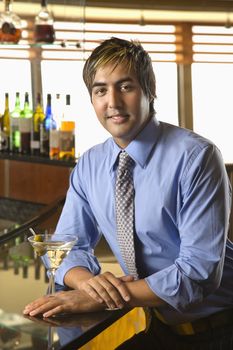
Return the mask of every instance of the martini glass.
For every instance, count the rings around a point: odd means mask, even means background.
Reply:
[[[35,253],[42,258],[43,262],[49,273],[49,285],[48,289],[47,294],[53,294],[55,291],[55,275],[58,268],[69,253],[77,241],[77,237],[73,235],[65,234],[36,234],[27,238],[34,249]]]

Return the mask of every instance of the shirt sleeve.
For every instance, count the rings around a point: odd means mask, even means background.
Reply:
[[[75,235],[78,238],[77,243],[63,262],[57,271],[56,276],[56,282],[61,285],[64,285],[64,275],[71,269],[78,266],[87,268],[89,270],[94,274],[98,274],[100,271],[100,267],[97,259],[94,255],[94,249],[100,238],[100,234],[98,227],[91,209],[86,198],[82,179],[86,179],[82,172],[82,161],[81,158],[73,171],[70,178],[70,185],[67,194],[65,203],[56,228],[56,233],[69,234]]]
[[[194,152],[187,163],[179,184],[177,199],[177,225],[180,237],[180,249],[179,254],[173,264],[154,274],[146,278],[147,283],[154,292],[158,296],[180,312],[185,312],[194,304],[202,302],[205,297],[215,291],[220,284],[222,276],[225,253],[225,246],[228,230],[231,200],[231,190],[228,178],[220,152],[214,145],[210,145]]]

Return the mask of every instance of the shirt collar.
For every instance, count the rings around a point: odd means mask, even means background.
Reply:
[[[137,135],[135,139],[131,141],[129,145],[124,149],[138,165],[139,164],[142,168],[145,167],[147,160],[152,149],[156,143],[158,139],[160,132],[160,124],[156,118],[152,118],[142,131]],[[112,157],[110,164],[110,169],[112,169],[116,161],[119,154],[122,150],[112,139],[113,148]]]

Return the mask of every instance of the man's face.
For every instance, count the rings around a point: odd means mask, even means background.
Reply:
[[[97,70],[93,83],[91,96],[94,109],[99,120],[103,126],[113,137],[115,141],[121,148],[125,148],[145,126],[150,118],[149,113],[149,99],[145,96],[137,79],[136,74],[132,71],[128,72],[124,65],[122,64],[115,67],[110,64]]]

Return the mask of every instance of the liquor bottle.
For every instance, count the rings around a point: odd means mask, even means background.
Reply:
[[[21,36],[21,30],[22,32],[21,25],[21,21],[18,15],[17,15],[13,12],[12,11],[12,6],[13,0],[4,0],[4,4],[5,10],[0,16],[0,42],[10,43],[15,44],[20,40]]]
[[[74,159],[75,157],[75,134],[74,136],[75,128],[75,122],[71,120],[71,105],[70,94],[66,95],[66,103],[63,118],[61,122],[60,130],[59,135],[59,159],[67,160],[68,159]]]
[[[3,139],[2,137],[3,129],[3,116],[4,115],[0,114],[0,151],[4,150],[3,149],[2,147],[3,147],[2,143]]]
[[[49,156],[49,134],[51,129],[56,129],[56,124],[54,124],[54,121],[52,111],[51,98],[51,94],[47,94],[47,102],[46,106],[45,117],[42,124],[40,126],[40,151],[41,155],[48,156]]]
[[[1,121],[0,126],[0,152],[5,150],[4,149],[3,147],[5,146],[3,146],[4,142],[3,133],[1,124],[3,123]],[[1,118],[2,120],[2,117]]]
[[[20,114],[19,122],[20,140],[20,153],[26,154],[30,154],[30,140],[31,136],[32,120],[33,113],[31,107],[30,109],[29,100],[29,96],[27,92],[26,91],[25,96],[24,107]]]
[[[60,93],[56,93],[55,100],[53,104],[53,115],[57,125],[57,129],[60,129],[60,125],[62,118],[63,113],[63,109],[64,105],[62,100],[61,97]]]
[[[59,130],[57,129],[51,129],[49,133],[49,155],[50,159],[59,159]]]
[[[10,151],[14,153],[18,153],[19,152],[20,144],[20,140],[19,121],[21,109],[20,104],[20,93],[18,92],[16,92],[16,96],[14,110],[11,112],[10,117]]]
[[[10,129],[10,120],[9,101],[9,97],[8,93],[5,93],[5,108],[2,121],[2,150],[7,151],[9,151],[9,147]]]
[[[36,17],[35,20],[35,34],[34,32],[35,40],[36,42],[49,43],[53,43],[55,39],[55,35],[54,26],[53,27],[54,22],[53,17],[50,11],[48,10],[47,5],[47,0],[41,0],[41,7],[40,11]]]
[[[71,98],[70,94],[67,94],[65,100],[65,105],[63,111],[62,119],[63,121],[66,120],[64,121],[70,120],[72,114],[71,107]]]
[[[35,111],[33,115],[33,124],[31,138],[31,154],[34,155],[39,155],[40,153],[40,125],[43,123],[45,116],[41,102],[41,95],[39,92],[37,95],[37,102]]]
[[[60,125],[59,121],[61,113],[61,103],[60,94],[56,94],[56,97],[55,102],[53,105],[53,115],[52,119],[53,121],[50,129],[49,138],[49,155],[50,159],[59,159],[59,125]]]
[[[45,117],[44,122],[45,128],[48,132],[49,131],[52,129],[56,129],[56,123],[54,119],[52,109],[52,105],[51,100],[52,102],[52,98],[51,94],[47,94],[47,101]]]

